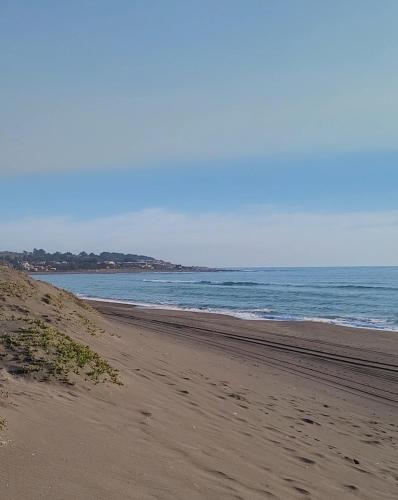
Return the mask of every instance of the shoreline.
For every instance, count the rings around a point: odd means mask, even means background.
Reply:
[[[114,304],[119,304],[149,310],[173,311],[185,313],[202,314],[231,317],[242,321],[286,323],[291,324],[303,324],[307,323],[311,324],[328,325],[349,329],[373,331],[375,333],[385,332],[398,334],[398,327],[394,328],[380,328],[369,326],[363,326],[351,324],[342,321],[326,318],[293,318],[275,317],[269,318],[257,316],[252,312],[236,311],[219,309],[207,310],[191,307],[184,307],[171,304],[160,304],[136,302],[120,299],[107,299],[95,297],[91,297],[77,294],[78,297],[85,301],[100,302]]]
[[[155,309],[163,309],[222,314],[254,321],[287,321],[323,323],[357,329],[366,329],[398,333],[398,320],[395,303],[398,298],[397,275],[388,273],[343,273],[327,272],[318,276],[318,272],[301,274],[286,272],[274,276],[263,272],[255,276],[244,273],[240,276],[223,271],[211,273],[181,270],[176,272],[132,270],[128,272],[110,269],[103,272],[95,270],[88,274],[82,271],[40,274],[31,274],[34,278],[50,282],[91,299],[113,301]]]
[[[362,349],[363,345],[372,346],[374,353],[383,352],[387,355],[391,354],[398,357],[398,342],[397,331],[378,330],[366,328],[355,328],[327,323],[310,321],[273,320],[255,321],[243,319],[220,313],[213,313],[172,309],[158,309],[117,302],[112,302],[97,300],[81,299],[113,321],[118,321],[125,316],[155,323],[164,319],[169,320],[175,325],[187,326],[205,325],[207,331],[212,332],[216,329],[231,331],[240,335],[244,331],[244,336],[253,335],[254,338],[262,338],[270,335],[282,338],[284,337],[308,340],[314,343],[327,343],[332,342],[345,348],[352,347]]]
[[[87,302],[114,324],[119,324],[132,330],[139,330],[158,337],[173,339],[193,347],[212,351],[221,349],[226,358],[231,354],[243,359],[266,365],[271,364],[289,371],[295,366],[292,371],[297,380],[309,378],[318,383],[324,381],[338,389],[344,391],[349,387],[351,393],[363,398],[363,387],[367,387],[367,398],[370,394],[375,400],[389,405],[393,394],[394,406],[398,407],[398,397],[395,397],[396,379],[398,372],[398,344],[395,332],[387,332],[383,335],[374,335],[375,331],[367,329],[357,329],[321,323],[286,321],[257,321],[243,320],[226,315],[170,310],[159,310],[140,308],[129,305],[95,301]]]

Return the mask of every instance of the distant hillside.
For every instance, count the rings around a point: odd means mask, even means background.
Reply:
[[[24,251],[20,252],[4,251],[0,252],[0,263],[10,266],[18,270],[24,270],[30,272],[42,272],[95,271],[138,271],[142,270],[155,271],[196,271],[207,270],[207,268],[192,266],[184,266],[156,259],[153,257],[136,254],[127,254],[116,252],[101,252],[100,254],[81,252],[78,254],[57,252],[51,253],[41,249],[35,249],[31,252]]]

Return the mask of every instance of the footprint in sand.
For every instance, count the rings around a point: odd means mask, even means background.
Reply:
[[[298,457],[297,457],[300,461],[306,464],[310,465],[314,465],[316,462],[313,460],[309,458],[300,456]]]
[[[350,484],[344,484],[346,485],[342,485],[346,488],[352,491],[357,491],[358,489],[358,487],[354,485]]]
[[[311,493],[303,488],[295,486],[293,486],[293,489],[302,494],[308,496],[306,495],[311,495],[309,494]]]
[[[309,424],[312,424],[321,425],[319,424],[313,420],[309,418],[302,418],[302,421]]]
[[[381,444],[380,441],[376,440],[362,440],[363,443],[371,445],[377,445]]]
[[[246,398],[243,396],[237,393],[230,393],[227,395],[231,398],[243,401],[246,401]]]

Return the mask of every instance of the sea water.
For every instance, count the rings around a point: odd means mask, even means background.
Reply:
[[[341,267],[337,268],[250,268],[211,272],[184,272],[162,273],[150,272],[102,274],[98,273],[76,274],[35,274],[34,277],[66,289],[83,297],[131,303],[145,307],[166,308],[229,314],[243,319],[258,320],[304,320],[328,322],[340,325],[398,331],[398,267]]]

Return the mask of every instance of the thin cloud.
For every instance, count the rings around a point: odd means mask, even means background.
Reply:
[[[327,93],[315,96],[295,93],[288,97],[282,92],[275,96],[268,96],[259,90],[251,95],[242,88],[226,90],[216,89],[204,91],[192,89],[185,92],[152,96],[141,95],[136,101],[127,94],[102,100],[94,96],[87,95],[51,101],[47,96],[36,97],[33,103],[29,97],[19,99],[18,109],[13,107],[3,113],[0,125],[1,138],[0,175],[94,169],[112,169],[116,167],[141,168],[150,165],[169,165],[175,162],[193,162],[280,153],[296,153],[314,151],[379,150],[395,148],[397,103],[395,92],[384,84],[381,98],[375,99],[371,91],[358,93],[357,89],[351,88],[337,95]],[[30,108],[30,116],[25,116],[25,108]]]

